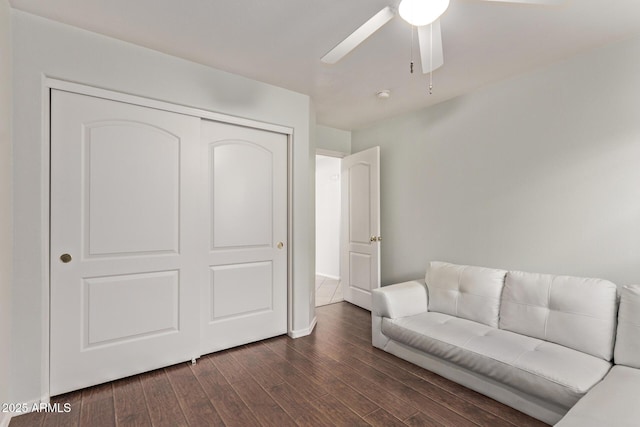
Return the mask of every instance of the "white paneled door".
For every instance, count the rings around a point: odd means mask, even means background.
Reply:
[[[380,229],[380,151],[379,146],[342,158],[341,175],[342,188],[341,193],[342,201],[341,206],[342,214],[341,275],[344,299],[367,310],[371,310],[371,290],[380,286],[380,246],[381,242]]]
[[[55,395],[198,357],[204,353],[287,332],[287,258],[286,254],[287,206],[287,136],[212,122],[203,122],[200,118],[52,89],[51,100],[51,256],[50,327],[50,394]]]
[[[207,221],[208,239],[208,281],[205,287],[202,311],[204,315],[202,350],[206,353],[285,333],[287,328],[287,139],[286,135],[223,123],[202,120],[202,142],[206,150],[207,198],[210,208]]]
[[[199,314],[193,308],[199,305],[199,284],[202,280],[202,255],[198,254],[199,230],[197,226],[199,171],[198,135],[199,119],[158,110],[55,90],[51,94],[51,265],[50,392],[54,395],[199,356]]]

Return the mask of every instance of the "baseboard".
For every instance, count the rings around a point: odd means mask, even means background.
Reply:
[[[316,275],[321,277],[339,281],[340,279],[340,277],[327,274],[318,272],[316,272]]]
[[[304,329],[298,330],[293,330],[288,333],[288,335],[292,338],[299,338],[301,337],[310,335],[315,327],[317,322],[317,317],[314,316],[314,317],[309,327]]]
[[[12,417],[12,414],[10,413],[4,412],[0,412],[0,427],[8,427]]]

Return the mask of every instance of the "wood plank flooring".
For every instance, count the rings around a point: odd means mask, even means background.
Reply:
[[[13,418],[9,427],[66,426],[331,426],[543,426],[546,425],[513,409],[425,370],[372,347],[370,317],[369,312],[343,302],[317,308],[318,323],[312,335],[294,340],[283,336],[205,356],[195,365],[185,363],[55,397],[51,403],[70,403],[71,411],[67,413],[32,413]]]

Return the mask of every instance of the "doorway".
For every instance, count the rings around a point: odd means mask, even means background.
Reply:
[[[315,282],[316,296],[316,307],[343,301],[342,288],[340,278],[340,238],[341,216],[341,183],[340,179],[341,157],[317,154],[316,159],[316,278]]]
[[[316,154],[316,307],[344,300],[367,310],[371,310],[371,291],[380,287],[380,249],[382,237],[380,233],[380,148],[376,146],[354,154],[348,155],[320,152]]]

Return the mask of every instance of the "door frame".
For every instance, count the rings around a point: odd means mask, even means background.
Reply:
[[[320,156],[332,157],[341,159],[351,154],[339,151],[329,150],[318,148],[315,152],[315,156],[322,155]]]
[[[51,279],[50,270],[50,206],[51,196],[50,192],[51,170],[50,164],[51,152],[50,130],[51,98],[51,90],[55,89],[115,101],[216,121],[284,134],[287,136],[287,238],[289,243],[287,247],[287,334],[293,335],[293,265],[292,261],[293,253],[293,178],[292,174],[294,129],[290,127],[249,119],[168,102],[112,90],[77,83],[43,75],[41,89],[42,106],[41,110],[42,130],[41,140],[42,150],[41,164],[43,165],[41,179],[42,196],[41,227],[41,258],[43,267],[41,303],[42,307],[41,330],[42,334],[41,349],[41,391],[40,402],[50,402],[50,292]]]

